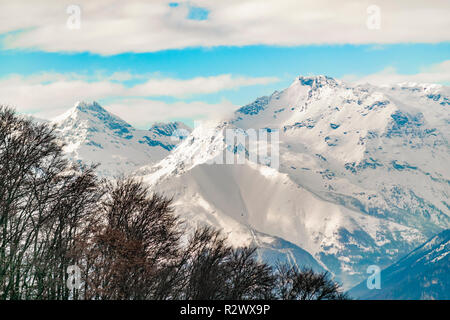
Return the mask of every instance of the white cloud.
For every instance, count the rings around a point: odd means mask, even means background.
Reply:
[[[233,77],[228,74],[223,75],[206,77],[198,77],[186,80],[160,79],[149,80],[143,84],[137,85],[130,90],[129,89],[131,95],[140,96],[152,96],[163,95],[181,97],[193,94],[207,94],[226,90],[235,89],[243,86],[262,85],[276,82],[279,80],[274,77],[261,77],[257,78],[241,77]]]
[[[179,103],[167,104],[167,110],[163,102],[152,101],[144,98],[159,96],[183,97],[214,93],[246,86],[267,84],[279,81],[275,77],[234,77],[228,74],[208,77],[198,77],[184,80],[180,79],[164,78],[150,79],[140,84],[129,87],[115,81],[135,79],[142,76],[125,73],[115,73],[109,76],[91,76],[75,74],[42,73],[34,75],[26,76],[14,75],[4,78],[0,78],[0,103],[16,107],[19,112],[28,113],[33,113],[42,118],[47,118],[55,116],[67,110],[77,101],[107,100],[116,102],[111,105],[132,122],[139,122],[144,109],[153,115],[152,122],[155,117],[159,120],[167,119],[171,117],[205,117],[209,118],[216,114],[220,113],[220,108],[224,106],[231,107],[230,103],[226,102],[211,106],[205,103]],[[127,104],[130,109],[125,112]],[[193,110],[188,112],[188,106]],[[132,110],[138,110],[137,114]]]
[[[147,128],[152,122],[167,121],[174,119],[199,119],[216,120],[223,119],[231,115],[238,107],[227,100],[216,104],[211,104],[200,101],[189,102],[181,102],[167,103],[162,101],[158,101],[145,99],[126,99],[108,104],[107,109],[133,125],[142,128]]]
[[[345,80],[357,83],[369,83],[377,85],[390,84],[395,84],[404,82],[427,83],[437,83],[450,84],[450,60],[447,60],[440,63],[421,69],[420,73],[410,74],[399,74],[396,69],[392,67],[388,67],[379,72],[372,74],[359,77],[355,75],[347,75],[342,78]]]
[[[81,0],[77,1],[81,8],[81,30],[71,30],[65,26],[69,16],[66,12],[67,3],[50,0],[17,0],[13,1],[1,0],[2,9],[0,13],[0,33],[22,30],[7,36],[5,44],[7,48],[35,48],[47,51],[66,51],[75,52],[86,51],[108,55],[126,52],[145,52],[196,46],[241,45],[263,44],[272,45],[336,44],[348,43],[355,44],[375,43],[422,42],[430,43],[450,41],[450,2],[446,0],[436,0],[431,2],[427,0],[379,0],[374,3],[381,9],[381,30],[369,30],[366,24],[368,17],[367,8],[375,2],[371,0],[356,1],[352,0],[263,0],[189,0],[190,5],[209,9],[208,19],[201,21],[187,19],[188,12],[187,1],[179,1],[180,5],[176,7],[169,7],[169,3],[175,0],[159,0],[145,1]]]

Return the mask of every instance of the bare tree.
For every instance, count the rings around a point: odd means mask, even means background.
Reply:
[[[219,232],[207,227],[197,229],[191,239],[188,247],[186,251],[188,258],[185,269],[187,273],[187,280],[183,289],[183,299],[194,300],[220,299],[222,290],[226,280],[226,269],[225,264],[230,257],[231,252],[231,248],[226,245],[226,240]]]
[[[174,298],[192,300],[242,299],[257,299],[270,298],[274,280],[271,267],[264,263],[258,262],[255,257],[256,248],[234,248],[227,243],[225,238],[220,231],[204,226],[196,229],[180,256],[179,262],[173,273],[177,275],[172,277],[174,288]]]
[[[346,299],[339,285],[330,278],[328,273],[316,273],[312,270],[279,265],[275,269],[255,259],[256,248],[232,248],[220,232],[209,227],[199,227],[184,242],[182,224],[173,211],[171,199],[152,193],[142,182],[132,178],[120,178],[112,182],[99,182],[92,168],[71,165],[63,155],[62,146],[50,126],[36,123],[18,116],[10,108],[0,107],[0,299],[265,299],[318,299]],[[81,268],[84,284],[80,290],[69,290],[66,285],[67,267],[74,264]]]
[[[0,107],[0,299],[64,299],[71,295],[64,282],[67,266],[75,262],[68,257],[74,238],[78,232],[84,218],[88,215],[98,198],[96,190],[97,179],[91,169],[81,168],[70,165],[63,155],[62,148],[51,127],[45,124],[39,124],[18,116],[11,108]]]
[[[103,220],[95,220],[89,229],[91,233],[83,238],[79,243],[83,255],[86,285],[85,292],[87,299],[154,299],[160,289],[161,276],[178,256],[180,234],[178,230],[179,221],[173,213],[170,200],[156,194],[151,195],[147,187],[141,182],[131,178],[120,178],[115,182],[106,184],[106,193],[100,204],[97,214]]]
[[[226,271],[227,275],[226,284],[224,287],[224,299],[240,300],[249,299],[269,299],[273,298],[271,291],[275,283],[275,278],[272,272],[272,268],[268,265],[266,263],[258,262],[255,257],[256,248],[244,247],[242,248],[232,249],[232,254],[226,265]]]
[[[315,273],[311,268],[306,268],[300,269],[295,266],[289,266],[285,264],[279,264],[275,270],[276,282],[275,291],[274,293],[276,298],[283,300],[341,300],[348,299],[348,297],[342,290],[339,284],[331,279],[328,272]]]

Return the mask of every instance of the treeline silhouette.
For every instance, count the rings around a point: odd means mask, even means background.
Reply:
[[[339,284],[333,281],[327,273],[317,273],[310,269],[302,269],[284,264],[271,266],[256,259],[254,247],[232,248],[220,232],[209,227],[201,227],[190,231],[174,213],[171,200],[152,192],[139,180],[123,177],[112,181],[100,180],[95,173],[95,168],[69,162],[64,155],[62,144],[54,133],[54,128],[44,123],[38,123],[17,115],[13,109],[0,106],[0,299],[101,299],[282,299],[347,299]],[[76,266],[81,270],[79,288],[72,280],[73,275],[67,273],[69,266]]]

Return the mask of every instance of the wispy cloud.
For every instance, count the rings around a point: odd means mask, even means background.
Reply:
[[[227,102],[210,106],[203,102],[189,103],[179,102],[168,104],[148,99],[152,97],[166,97],[183,98],[220,92],[226,90],[231,90],[246,86],[261,85],[277,82],[278,78],[270,77],[251,77],[233,76],[228,74],[208,77],[198,77],[190,79],[159,78],[149,79],[132,86],[127,86],[120,82],[140,78],[140,76],[124,72],[101,76],[92,76],[76,74],[42,73],[28,76],[12,75],[0,79],[0,103],[16,107],[19,112],[32,113],[44,118],[55,116],[72,106],[76,101],[83,100],[89,101],[96,100],[103,100],[114,101],[111,105],[119,114],[123,113],[125,119],[136,122],[142,117],[144,108],[151,118],[144,121],[162,120],[175,117],[205,117],[209,118],[221,111],[221,107],[231,107],[231,103]]]
[[[395,84],[405,82],[428,83],[440,83],[448,85],[450,84],[450,60],[447,60],[440,63],[428,67],[422,68],[420,72],[412,74],[402,74],[392,67],[388,67],[379,72],[372,74],[362,76],[350,75],[343,76],[343,79],[351,82],[360,83],[369,83],[378,85],[389,84]]]
[[[186,80],[170,79],[157,79],[149,80],[143,84],[137,85],[127,91],[127,95],[138,96],[169,96],[182,97],[195,94],[208,94],[225,90],[235,89],[243,86],[262,85],[278,82],[277,77],[233,77],[228,74],[223,75],[208,77],[198,77]]]
[[[195,119],[222,120],[231,115],[238,107],[230,102],[225,100],[218,103],[211,104],[200,101],[187,102],[179,101],[170,103],[148,99],[123,99],[108,104],[107,109],[122,118],[136,126],[142,128],[147,128],[152,122],[167,121],[175,119],[182,120],[188,119],[191,120]]]
[[[377,0],[376,4],[380,10],[380,29],[371,29],[366,26],[371,12],[366,11],[373,1],[297,0],[210,0],[168,1],[160,0],[144,1],[78,0],[81,10],[81,28],[74,30],[67,28],[66,21],[69,16],[66,12],[67,3],[50,0],[17,0],[13,1],[3,1],[0,13],[0,33],[19,31],[6,36],[4,44],[7,48],[24,48],[48,51],[91,52],[107,55],[129,52],[150,52],[169,49],[203,46],[207,47],[225,45],[243,46],[256,44],[277,45],[338,44],[363,44],[370,43],[379,44],[420,42],[425,43],[450,41],[450,2],[446,0],[436,0],[431,3],[427,0]]]

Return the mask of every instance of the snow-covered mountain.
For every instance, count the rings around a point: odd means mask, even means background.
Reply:
[[[324,76],[311,77],[298,77],[289,88],[262,98],[237,110],[233,118],[214,124],[206,124],[195,129],[191,135],[158,164],[144,167],[137,172],[154,188],[174,197],[178,212],[192,223],[209,223],[227,231],[236,245],[259,241],[257,232],[279,237],[306,250],[348,287],[362,280],[368,265],[387,266],[413,249],[431,235],[449,227],[449,150],[448,141],[450,117],[449,109],[450,99],[449,88],[437,85],[408,84],[380,87],[368,85],[351,86],[343,82]],[[256,162],[248,160],[255,151],[250,144],[226,144],[226,129],[244,130],[253,129],[279,133],[279,169],[268,167],[264,158]],[[241,164],[231,165],[219,164],[227,152],[233,152],[247,159]]]
[[[88,164],[100,164],[96,171],[103,177],[115,177],[124,174],[131,174],[135,170],[145,165],[150,166],[164,159],[172,150],[190,134],[191,129],[182,123],[178,122],[168,123],[156,123],[148,130],[137,130],[120,118],[112,114],[95,102],[90,103],[78,102],[75,106],[62,115],[52,119],[49,123],[55,125],[55,131],[62,139],[66,145],[64,149],[70,159]],[[284,261],[294,264],[298,263],[302,266],[312,267],[315,271],[322,271],[326,268],[306,251],[292,243],[281,238],[262,233],[245,226],[236,225],[229,221],[228,229],[235,236],[238,227],[243,227],[242,233],[246,237],[244,243],[239,236],[236,245],[247,244],[251,243],[258,247],[258,257],[262,260],[271,262]],[[186,222],[200,221],[200,223],[207,223],[206,218],[202,221],[200,212],[197,216],[193,210],[192,214],[195,218]],[[33,119],[37,121],[44,121],[46,120]],[[188,218],[185,214],[183,218]]]
[[[138,130],[123,120],[107,111],[96,102],[89,103],[78,102],[74,107],[62,115],[51,120],[52,124],[56,125],[56,133],[61,136],[66,145],[65,150],[71,159],[88,163],[99,163],[98,173],[104,176],[116,176],[129,173],[144,165],[155,163],[164,158],[191,130],[180,122],[153,125],[149,130]]]
[[[233,117],[219,122],[207,123],[197,127],[177,145],[173,138],[180,131],[186,133],[187,128],[180,123],[155,125],[149,130],[137,130],[96,104],[81,103],[53,121],[67,144],[66,150],[73,159],[101,163],[99,170],[102,175],[112,176],[133,171],[156,190],[174,198],[177,213],[191,226],[206,223],[222,229],[229,237],[229,241],[236,245],[257,245],[259,257],[266,261],[286,260],[293,264],[308,265],[318,270],[330,270],[347,289],[364,280],[368,265],[388,266],[412,250],[432,235],[450,227],[448,196],[450,192],[449,157],[450,92],[448,87],[438,85],[408,84],[380,87],[368,85],[353,86],[325,76],[297,77],[288,89],[258,99],[236,111]],[[252,129],[257,130],[258,145],[277,132],[279,136],[277,166],[272,165],[273,158],[259,154],[255,159],[258,148],[246,138]],[[230,129],[245,137],[244,141],[229,143],[226,136]],[[229,154],[239,157],[239,164],[222,164]]]
[[[391,299],[414,300],[432,299],[449,300],[450,296],[450,229],[447,229],[429,240],[391,266],[380,272],[381,288],[369,290],[364,282],[352,289],[348,294],[361,299]]]

